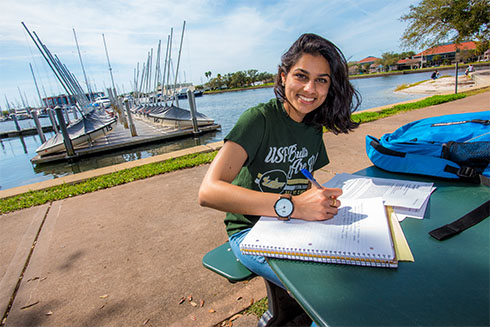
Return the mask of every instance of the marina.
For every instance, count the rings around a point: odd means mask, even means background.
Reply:
[[[127,128],[126,130],[122,124],[116,124],[111,132],[89,143],[85,143],[77,147],[74,147],[75,153],[73,156],[68,156],[66,152],[63,152],[46,156],[35,155],[30,161],[34,164],[41,164],[59,161],[69,160],[71,161],[79,159],[83,157],[95,156],[104,153],[160,142],[161,142],[194,136],[194,132],[192,128],[175,128],[168,126],[158,126],[152,125],[140,119],[135,119],[134,124],[137,132],[137,136],[132,136]],[[200,133],[205,133],[218,130],[220,127],[217,123],[199,127]]]
[[[258,89],[216,94],[206,94],[201,97],[196,97],[196,107],[199,112],[213,118],[216,124],[221,127],[196,136],[192,134],[192,129],[186,131],[182,134],[175,134],[167,139],[161,135],[161,131],[157,132],[154,125],[147,126],[146,122],[136,119],[137,115],[133,116],[139,138],[134,138],[134,143],[125,148],[115,147],[107,151],[88,153],[72,162],[62,161],[40,162],[30,162],[37,155],[35,151],[42,143],[38,135],[34,135],[0,138],[0,190],[33,183],[121,163],[136,160],[200,145],[221,141],[231,129],[242,112],[248,108],[261,103],[266,102],[274,96],[273,88]],[[416,74],[398,75],[353,80],[352,83],[362,96],[361,111],[376,107],[392,104],[424,97],[424,94],[405,94],[393,91],[398,85],[407,84],[430,79],[430,72]],[[123,124],[117,124],[113,131],[115,140],[117,135],[123,135],[127,140],[131,140],[130,130],[124,128]],[[0,133],[15,130],[13,121],[0,122]],[[33,119],[19,120],[20,129],[35,129]],[[40,118],[43,129],[51,125],[48,118]],[[189,110],[189,102],[185,100],[180,102],[179,106]],[[444,71],[443,75],[453,75],[455,71]],[[147,142],[138,141],[148,134]],[[54,132],[46,132],[46,138],[52,136]],[[151,130],[145,135],[145,129]]]

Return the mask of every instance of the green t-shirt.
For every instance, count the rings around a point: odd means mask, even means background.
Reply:
[[[237,123],[225,138],[241,145],[247,153],[248,157],[239,173],[232,183],[250,189],[265,192],[298,195],[307,189],[308,181],[300,171],[305,168],[312,172],[324,166],[329,162],[322,137],[322,130],[311,125],[296,122],[288,116],[281,102],[276,99],[271,99],[268,103],[260,104],[245,111],[240,117]],[[258,220],[259,216],[244,215],[237,213],[227,213],[225,220],[226,229],[229,236],[246,228],[252,227]]]

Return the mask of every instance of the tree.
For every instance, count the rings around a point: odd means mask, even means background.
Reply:
[[[487,49],[490,49],[490,40],[486,40],[482,41],[479,41],[475,42],[476,44],[475,54],[478,56],[482,56]]]
[[[266,83],[274,81],[275,75],[270,73],[264,72],[259,72],[254,69],[244,71],[240,71],[233,73],[229,73],[225,75],[222,75],[218,73],[216,78],[213,78],[206,83],[207,87],[212,89],[235,88],[240,88],[248,86],[255,82],[260,81]]]
[[[414,51],[406,51],[408,52],[403,52],[399,55],[400,59],[411,58],[416,54]]]
[[[389,71],[391,70],[390,68],[392,67],[401,59],[399,54],[398,54],[391,52],[386,52],[382,54],[382,59],[378,61],[377,60],[377,64],[380,64],[384,66],[385,71]]]
[[[401,38],[402,44],[407,48],[414,47],[431,47],[441,43],[449,41],[455,43],[460,43],[463,41],[471,39],[486,40],[490,40],[490,2],[487,0],[423,0],[416,6],[410,5],[410,12],[400,18],[403,22],[408,20],[409,24]]]
[[[250,69],[246,72],[248,79],[248,85],[253,85],[257,80],[257,76],[258,70],[254,69]]]
[[[440,55],[435,55],[433,58],[435,64],[439,64],[439,65],[441,64],[442,56]]]
[[[245,72],[243,71],[239,71],[230,75],[230,82],[229,87],[232,88],[237,88],[244,87],[247,83],[247,76]]]

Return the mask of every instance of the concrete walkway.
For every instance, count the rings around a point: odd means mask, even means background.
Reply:
[[[198,188],[208,166],[204,166],[169,173],[107,189],[0,216],[1,235],[0,242],[0,311],[2,315],[11,303],[8,318],[2,323],[10,326],[212,326],[230,317],[266,295],[263,281],[257,278],[247,283],[232,284],[201,266],[201,259],[206,252],[226,241],[222,213],[198,206],[197,201]],[[378,137],[414,120],[447,114],[490,110],[490,92],[448,103],[409,112],[362,125],[355,132],[345,135],[325,134],[324,138],[331,163],[315,175],[320,182],[325,182],[337,173],[351,173],[372,165],[365,153],[364,139],[366,134]],[[234,326],[256,326],[256,317],[242,317],[234,321]],[[94,171],[71,176],[71,181],[87,178],[102,171]],[[107,167],[107,171],[142,163],[137,162],[117,167]],[[26,187],[34,189],[47,187],[43,184]],[[197,147],[196,151],[209,150],[209,147]]]

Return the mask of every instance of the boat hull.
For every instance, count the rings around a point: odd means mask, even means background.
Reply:
[[[99,125],[95,128],[91,129],[88,131],[75,133],[71,134],[69,129],[70,139],[74,148],[75,147],[87,143],[91,142],[102,136],[106,135],[112,131],[113,127],[117,122],[117,119],[112,117],[108,118],[104,116],[105,122]],[[62,134],[57,134],[41,145],[36,151],[37,154],[42,157],[57,153],[66,151],[66,150]]]
[[[176,120],[161,118],[150,118],[152,123],[160,125],[165,126],[183,129],[188,128],[192,128],[193,126],[192,120]],[[210,119],[208,120],[197,120],[197,123],[198,127],[203,126],[211,125],[214,124],[214,120]]]
[[[186,128],[193,128],[192,116],[190,110],[185,109],[173,106],[162,108],[162,111],[157,113],[151,112],[147,114],[147,119],[151,120],[155,124],[177,128],[185,129]],[[196,120],[198,126],[205,126],[214,124],[214,119],[208,117],[202,113],[196,112]]]

